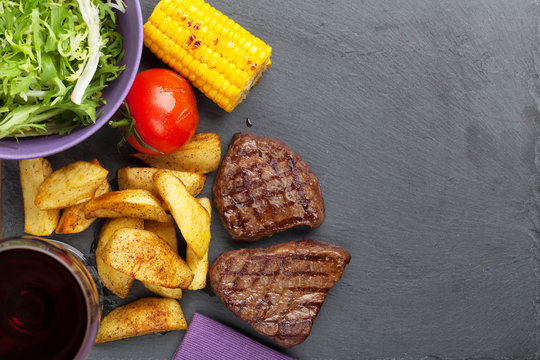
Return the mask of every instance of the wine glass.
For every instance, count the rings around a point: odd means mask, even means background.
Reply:
[[[53,240],[30,236],[19,236],[0,240],[0,358],[27,359],[86,359],[97,336],[101,312],[100,306],[101,286],[94,268],[90,266],[83,254],[70,245]]]

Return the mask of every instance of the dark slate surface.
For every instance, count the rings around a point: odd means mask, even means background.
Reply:
[[[349,1],[215,0],[212,4],[273,46],[273,65],[245,102],[229,115],[197,93],[201,119],[199,130],[220,133],[224,151],[234,132],[243,131],[279,138],[300,154],[320,180],[327,207],[327,219],[319,229],[290,231],[248,246],[268,246],[284,241],[308,238],[332,242],[346,247],[353,255],[341,281],[331,290],[307,341],[285,352],[300,359],[464,359],[532,359],[537,354],[536,305],[537,300],[536,244],[528,234],[534,228],[527,210],[536,211],[533,195],[535,175],[534,150],[540,118],[535,99],[540,99],[536,57],[538,5],[536,1]],[[95,346],[89,359],[170,359],[184,333],[173,332],[163,335],[152,335]],[[111,171],[110,180],[114,182],[116,168],[138,164],[115,150],[118,132],[104,128],[83,144],[50,158],[55,169],[72,161],[96,156]],[[266,343],[270,343],[237,319],[209,291],[187,292],[181,303],[188,320],[196,310]],[[16,162],[4,161],[3,175],[4,237],[23,232],[23,211]],[[211,262],[224,250],[245,246],[229,239],[214,212],[210,253]],[[100,221],[82,235],[56,236],[89,253],[99,229]],[[146,50],[142,62],[142,68],[165,66]],[[146,20],[157,0],[142,0],[143,14]],[[124,302],[107,295],[105,310]],[[138,285],[127,299],[132,300],[146,292]],[[213,180],[211,176],[203,194],[209,195]],[[248,129],[244,123],[248,116],[254,125]]]

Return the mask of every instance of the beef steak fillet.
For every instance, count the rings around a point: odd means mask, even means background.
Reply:
[[[254,241],[266,236],[300,225],[318,227],[323,221],[325,216],[324,203],[318,180],[303,160],[281,141],[275,139],[246,134],[236,134],[233,139],[217,173],[213,189],[214,203],[222,222],[232,237],[238,240]]]
[[[240,319],[247,322],[258,332],[268,337],[281,347],[291,347],[304,341],[310,333],[313,322],[319,311],[329,290],[341,277],[344,269],[350,260],[350,253],[341,247],[330,243],[308,240],[275,245],[266,249],[242,249],[227,251],[220,255],[209,269],[209,276],[212,289],[226,306],[231,311]]]

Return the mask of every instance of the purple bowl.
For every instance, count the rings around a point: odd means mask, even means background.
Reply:
[[[12,139],[0,139],[0,159],[7,159],[16,160],[48,156],[65,150],[74,146],[83,141],[99,130],[112,116],[121,105],[131,86],[138,71],[143,45],[143,28],[141,11],[139,0],[124,0],[128,10],[124,13],[117,12],[118,30],[123,36],[123,45],[125,52],[122,62],[126,67],[119,77],[112,82],[104,89],[103,97],[107,102],[101,109],[102,113],[95,124],[74,130],[69,135],[55,135],[20,138],[18,142]]]

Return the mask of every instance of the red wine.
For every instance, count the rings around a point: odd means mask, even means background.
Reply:
[[[85,338],[88,329],[88,310],[81,285],[64,264],[47,253],[27,248],[15,248],[0,252],[0,359],[73,359],[77,354]]]

